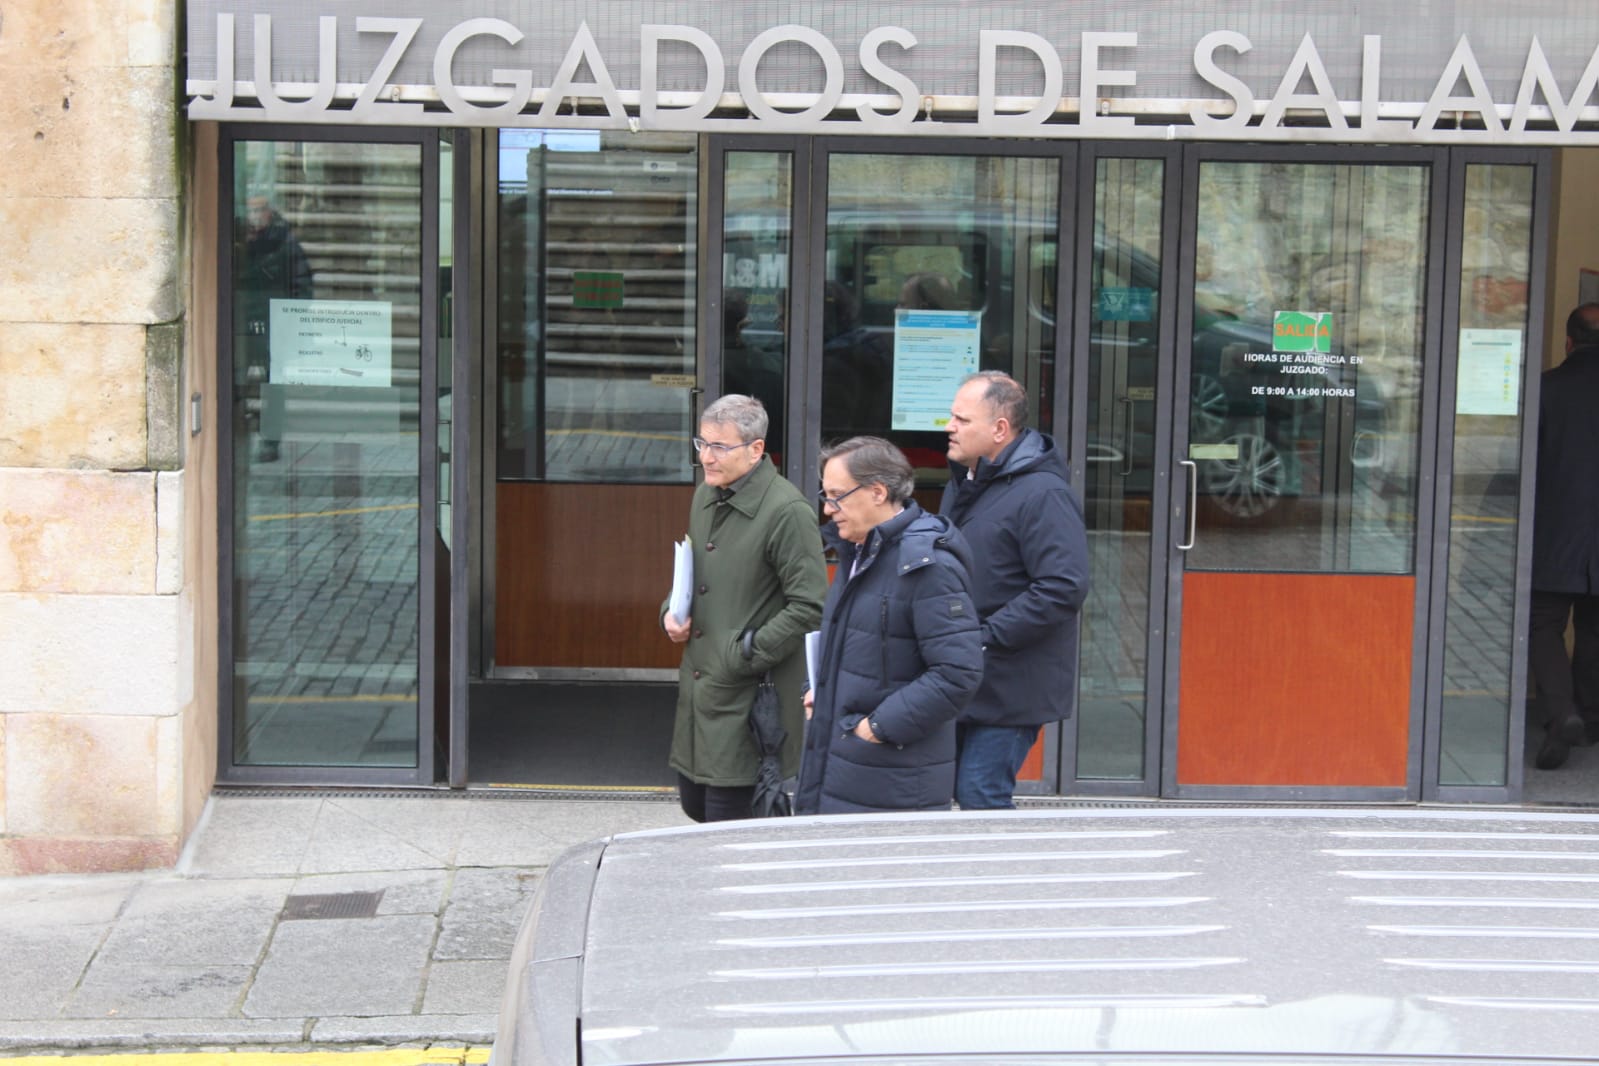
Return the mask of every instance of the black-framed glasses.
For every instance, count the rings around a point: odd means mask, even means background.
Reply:
[[[856,492],[865,487],[864,482],[836,497],[828,496],[825,490],[818,492],[818,498],[823,508],[841,509],[843,501]]]
[[[745,441],[732,445],[715,442],[711,442],[697,436],[692,438],[692,442],[695,452],[699,454],[708,451],[713,455],[719,458],[725,456],[732,451],[753,444],[755,441]]]

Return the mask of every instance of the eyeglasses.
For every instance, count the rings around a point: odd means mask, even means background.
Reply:
[[[817,494],[823,508],[841,509],[843,501],[856,492],[865,487],[864,482],[836,497],[829,497],[824,489]]]
[[[756,443],[752,441],[746,441],[732,445],[707,441],[699,437],[694,437],[691,442],[697,454],[708,452],[718,458],[724,457],[732,451]]]

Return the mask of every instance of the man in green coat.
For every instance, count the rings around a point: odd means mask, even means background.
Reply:
[[[770,669],[780,697],[783,724],[788,734],[781,761],[785,777],[797,773],[803,730],[804,634],[818,628],[827,585],[823,549],[814,505],[763,456],[768,417],[759,399],[727,394],[705,409],[694,445],[705,474],[694,495],[688,523],[693,559],[693,595],[688,619],[678,620],[663,603],[660,623],[672,641],[684,644],[670,764],[677,773],[682,809],[697,822],[749,817],[759,757],[748,728],[748,713],[760,678]],[[745,631],[752,631],[752,656],[746,658],[741,647]]]

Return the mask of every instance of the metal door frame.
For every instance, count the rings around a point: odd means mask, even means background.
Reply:
[[[1074,471],[1081,466],[1078,436],[1060,431],[1073,410],[1070,403],[1078,366],[1068,357],[1077,308],[1071,299],[1077,261],[1065,251],[1075,248],[1079,146],[1070,140],[1022,141],[861,136],[775,136],[708,135],[703,152],[707,177],[701,202],[704,215],[700,335],[708,348],[702,385],[707,403],[719,394],[720,378],[724,160],[729,151],[780,151],[791,152],[794,190],[791,225],[788,322],[791,334],[785,380],[786,445],[784,473],[806,493],[814,492],[821,449],[821,363],[818,338],[823,334],[822,270],[825,263],[829,161],[834,154],[1051,158],[1058,161],[1056,305],[1054,379],[1050,400],[1057,433]],[[1056,795],[1066,777],[1062,771],[1063,729],[1055,724],[1045,728],[1043,779],[1020,784],[1018,794]]]
[[[1430,697],[1426,708],[1421,799],[1431,803],[1520,803],[1524,782],[1525,707],[1528,684],[1527,639],[1531,584],[1531,555],[1538,419],[1552,218],[1557,209],[1552,192],[1553,148],[1474,148],[1450,150],[1447,213],[1447,284],[1444,293],[1443,357],[1438,378],[1438,393],[1451,402],[1441,404],[1436,430],[1438,474],[1434,481],[1434,513],[1440,517],[1432,527],[1433,573],[1428,593],[1434,626],[1425,650],[1425,669]],[[1527,344],[1523,359],[1517,536],[1515,561],[1510,684],[1506,745],[1506,778],[1503,786],[1441,785],[1444,683],[1455,431],[1453,399],[1456,395],[1460,324],[1460,289],[1463,278],[1464,217],[1467,167],[1485,164],[1534,167],[1528,286]]]
[[[1174,401],[1170,378],[1175,356],[1179,300],[1179,235],[1183,214],[1181,146],[1152,142],[1085,142],[1080,155],[1075,219],[1079,224],[1071,275],[1080,282],[1068,291],[1074,304],[1071,381],[1084,383],[1071,391],[1070,423],[1071,478],[1081,496],[1087,488],[1088,371],[1092,358],[1092,310],[1089,304],[1096,224],[1097,163],[1102,159],[1160,159],[1164,164],[1162,191],[1159,334],[1156,358],[1156,399],[1145,656],[1143,775],[1138,779],[1078,778],[1076,773],[1080,714],[1074,714],[1060,731],[1059,780],[1070,784],[1070,794],[1097,796],[1158,796],[1162,760],[1164,653],[1168,601],[1162,587],[1171,534],[1169,525],[1159,519],[1169,512],[1173,462],[1171,441]]]
[[[435,780],[436,664],[440,641],[448,637],[437,632],[437,574],[433,540],[437,517],[438,345],[439,167],[439,131],[430,128],[398,129],[250,123],[219,125],[217,145],[217,312],[218,404],[218,684],[217,781],[222,784],[433,785]],[[413,145],[420,152],[420,286],[418,416],[419,495],[416,531],[418,554],[418,661],[416,727],[416,763],[415,767],[238,765],[234,760],[234,638],[235,510],[233,400],[234,147],[246,141]]]

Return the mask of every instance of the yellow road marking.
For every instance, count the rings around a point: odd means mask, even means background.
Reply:
[[[400,1048],[377,1050],[293,1052],[251,1051],[236,1052],[146,1053],[35,1056],[3,1059],[7,1066],[128,1066],[322,1066],[329,1063],[338,1066],[475,1066],[489,1061],[489,1047],[438,1046],[430,1048]]]
[[[673,786],[645,786],[532,784],[528,783],[498,783],[490,782],[486,787],[500,789],[513,789],[535,791],[555,791],[616,792],[620,793],[633,792],[671,794],[677,792]]]
[[[249,521],[256,522],[281,521],[305,518],[342,516],[408,510],[415,510],[419,504],[413,503],[382,505],[311,512],[298,512],[250,516]]]

